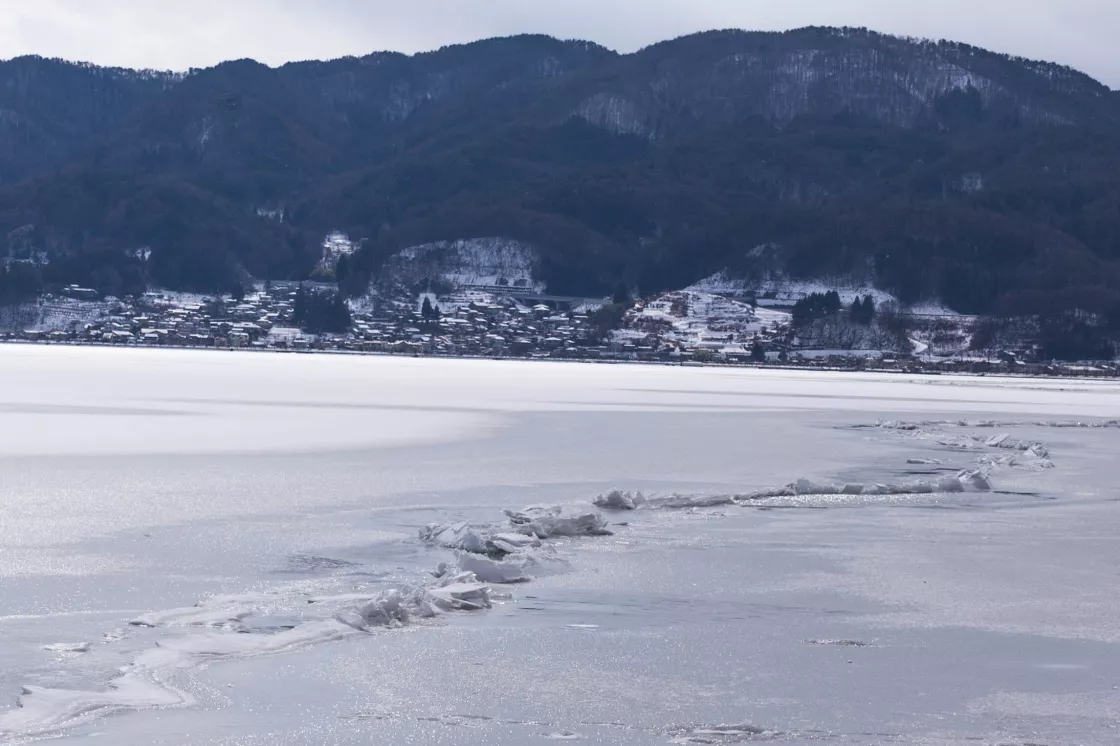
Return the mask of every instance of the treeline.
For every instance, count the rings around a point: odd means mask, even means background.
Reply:
[[[38,271],[29,264],[17,263],[6,267],[0,267],[0,305],[12,305],[25,302],[34,299],[41,290],[41,282]]]
[[[1094,323],[1074,313],[1065,313],[1052,317],[1043,318],[1040,323],[1040,330],[1038,342],[1043,359],[1064,361],[1111,360],[1116,357],[1117,350],[1115,340],[1120,337],[1120,325],[1114,320],[1104,324]]]
[[[797,301],[793,307],[792,312],[793,323],[797,326],[804,326],[816,320],[836,315],[841,311],[842,303],[838,292],[834,290],[823,293],[812,293]]]
[[[795,326],[806,326],[817,320],[837,315],[844,309],[838,291],[832,290],[824,293],[812,293],[798,300],[792,308],[792,320]],[[857,324],[870,325],[876,314],[876,306],[872,295],[865,295],[854,299],[847,309],[849,318]]]
[[[352,319],[349,307],[339,293],[317,290],[309,290],[301,285],[298,289],[293,304],[293,320],[296,325],[307,332],[315,334],[329,333],[342,334],[349,331]]]

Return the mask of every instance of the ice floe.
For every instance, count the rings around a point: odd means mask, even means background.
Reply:
[[[870,483],[829,483],[803,478],[782,487],[739,494],[675,495],[648,498],[647,503],[650,507],[668,509],[710,508],[732,505],[747,505],[771,498],[817,496],[888,496],[934,494],[949,494],[971,492],[991,492],[992,485],[988,475],[980,468],[929,480],[913,480],[895,483],[888,482]]]
[[[132,626],[152,628],[173,626],[196,627],[209,627],[236,630],[244,629],[243,621],[258,609],[254,606],[245,602],[228,599],[217,598],[200,603],[196,606],[148,613],[135,618],[128,623]]]
[[[772,497],[834,495],[893,495],[972,492],[986,492],[992,489],[991,484],[986,475],[980,470],[967,470],[952,476],[947,476],[932,480],[915,480],[898,483],[876,483],[868,484],[856,483],[836,484],[815,482],[808,479],[801,479],[780,490],[767,490],[737,497],[736,501],[748,501]]]
[[[686,745],[699,744],[718,744],[741,743],[776,736],[775,732],[754,726],[745,724],[741,725],[718,725],[694,727],[675,731],[668,734],[672,737],[669,743]]]
[[[647,500],[647,504],[651,507],[669,509],[709,508],[730,505],[736,503],[736,496],[731,494],[701,495],[690,495],[675,494],[657,498],[652,497]]]
[[[635,492],[616,490],[598,496],[593,502],[594,505],[602,509],[623,511],[624,510],[633,510],[646,503],[646,499],[641,492]]]
[[[464,572],[452,575],[445,575],[438,584],[429,587],[401,588],[390,589],[361,605],[342,610],[334,615],[334,619],[356,630],[367,631],[376,628],[405,626],[417,619],[430,619],[444,612],[484,610],[492,606],[489,586],[481,582],[473,573]]]
[[[454,524],[431,524],[421,529],[419,533],[420,539],[427,543],[445,548],[464,551],[469,553],[498,556],[522,552],[532,548],[539,548],[542,544],[537,536],[527,533],[515,533],[510,526],[501,527],[493,524],[474,524],[463,522]]]
[[[535,560],[526,554],[512,555],[509,559],[501,560],[482,555],[460,552],[457,557],[458,566],[461,570],[474,573],[481,582],[504,584],[526,582],[531,579],[529,572],[531,566],[535,565]]]
[[[569,512],[560,507],[531,507],[519,512],[504,511],[515,531],[524,535],[545,539],[557,537],[608,536],[613,533],[607,528],[607,522],[601,514],[595,511],[583,512]]]
[[[455,582],[428,591],[428,595],[434,607],[445,611],[458,610],[480,610],[492,607],[488,586],[474,581],[473,573],[466,573],[467,579],[459,579]]]
[[[990,420],[928,420],[912,422],[897,420],[881,420],[871,425],[856,425],[857,429],[875,428],[892,430],[913,431],[928,428],[944,428],[948,427],[971,428],[1010,428],[1019,427],[1093,429],[1120,428],[1120,420],[1063,421],[1059,420],[1024,420],[1012,421]]]
[[[490,542],[490,526],[478,526],[465,522],[453,524],[430,524],[420,530],[419,535],[421,540],[427,543],[446,548],[481,554],[502,554],[507,553],[505,549],[495,544]]]
[[[542,546],[542,540],[561,537],[602,536],[611,535],[606,519],[597,511],[573,511],[560,507],[531,507],[521,511],[505,511],[508,524],[473,524],[465,522],[450,524],[430,524],[419,531],[420,540],[433,545],[475,554],[498,556],[521,553]]]

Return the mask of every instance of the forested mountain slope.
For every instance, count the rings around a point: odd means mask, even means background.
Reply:
[[[860,276],[910,301],[934,296],[965,312],[1013,312],[1076,308],[1103,313],[1120,309],[1120,105],[1116,92],[1069,68],[1000,55],[963,45],[899,39],[863,30],[810,28],[784,33],[717,31],[681,38],[623,56],[593,44],[532,36],[488,40],[413,56],[386,53],[273,68],[242,60],[180,75],[120,71],[27,57],[0,64],[0,252],[9,259],[0,296],[9,300],[51,283],[76,282],[119,294],[150,284],[214,291],[246,277],[305,278],[319,259],[322,235],[337,228],[364,242],[352,266],[362,280],[403,247],[441,240],[501,235],[537,246],[537,277],[558,293],[601,294],[623,282],[649,292],[686,285],[717,271]],[[758,266],[759,245],[776,245],[765,266]]]

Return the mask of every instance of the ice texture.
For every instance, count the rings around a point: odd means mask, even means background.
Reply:
[[[302,622],[277,632],[263,633],[250,624],[251,617],[271,610],[273,598],[266,596],[218,596],[189,607],[147,613],[134,618],[130,626],[148,628],[184,627],[195,630],[185,636],[160,641],[157,647],[142,653],[102,692],[25,686],[19,708],[0,716],[0,733],[47,734],[108,711],[188,705],[189,698],[162,683],[164,671],[194,667],[227,658],[243,658],[276,653],[382,629],[402,627],[446,613],[482,611],[493,607],[491,584],[526,583],[545,560],[561,561],[541,540],[559,537],[609,536],[606,519],[595,510],[572,510],[559,507],[533,507],[520,511],[506,511],[506,525],[432,524],[419,531],[424,542],[456,550],[456,567],[441,562],[429,583],[388,588],[374,594],[351,593],[333,596],[311,596],[305,600],[309,607],[337,607],[325,618]],[[89,645],[57,645],[47,648],[55,652],[87,652]]]
[[[774,687],[799,694],[807,709],[795,718],[850,739],[858,733],[894,732],[902,742],[923,739],[925,725],[895,716],[928,704],[930,714],[966,711],[970,699],[1022,679],[1044,705],[1056,691],[1082,684],[1089,692],[1101,663],[1079,680],[1044,667],[1027,681],[1028,664],[1090,663],[1106,649],[1034,644],[1027,656],[1011,641],[958,636],[957,629],[1012,631],[1074,639],[1116,640],[1106,595],[1097,579],[1107,577],[1115,555],[1108,500],[1047,499],[1046,510],[988,511],[969,499],[969,511],[823,511],[728,518],[736,530],[708,533],[714,523],[632,512],[620,519],[614,508],[583,504],[581,511],[600,509],[608,519],[633,520],[633,536],[611,544],[610,552],[578,555],[589,570],[549,589],[542,597],[565,601],[531,613],[508,608],[526,628],[512,631],[505,622],[478,625],[480,635],[396,634],[398,627],[424,628],[448,614],[485,613],[484,596],[493,603],[510,591],[495,578],[510,579],[510,564],[534,576],[540,566],[525,561],[552,547],[567,552],[596,539],[544,538],[519,532],[493,503],[496,484],[541,484],[542,494],[563,494],[575,477],[597,487],[582,498],[591,501],[604,480],[630,472],[640,483],[620,482],[615,487],[679,490],[678,484],[741,484],[724,492],[784,484],[790,476],[806,475],[804,487],[837,487],[846,493],[901,485],[911,477],[870,471],[908,456],[938,456],[961,468],[978,456],[982,472],[967,481],[999,482],[1006,458],[1023,464],[1044,454],[1030,443],[1025,451],[1004,447],[1017,439],[1045,439],[1046,431],[1018,431],[1010,422],[957,422],[861,432],[853,439],[851,413],[930,412],[934,418],[968,416],[972,411],[1012,418],[1116,416],[1120,394],[1089,395],[1065,390],[1082,384],[840,375],[717,369],[230,354],[242,362],[231,365],[226,355],[168,351],[28,350],[45,359],[82,360],[83,379],[110,403],[124,389],[169,411],[208,415],[165,417],[161,426],[152,415],[83,415],[64,418],[69,426],[43,427],[43,442],[28,448],[24,428],[15,428],[4,453],[63,453],[72,441],[58,441],[60,431],[75,442],[75,454],[96,447],[129,461],[107,459],[86,479],[86,463],[44,459],[34,480],[13,479],[5,498],[16,507],[7,510],[4,569],[24,573],[24,551],[9,546],[104,547],[107,557],[121,561],[105,570],[83,569],[90,576],[56,586],[84,589],[70,600],[54,593],[55,580],[42,588],[50,593],[18,600],[13,592],[5,614],[58,599],[60,612],[98,611],[88,623],[65,619],[5,622],[5,663],[16,662],[7,675],[6,706],[14,705],[21,683],[25,687],[19,711],[0,713],[0,742],[31,740],[41,733],[118,710],[190,703],[183,695],[157,682],[189,681],[176,668],[206,666],[222,681],[221,669],[254,669],[233,690],[270,707],[213,716],[205,711],[137,717],[153,726],[152,740],[175,738],[169,726],[189,725],[198,741],[251,741],[256,733],[294,744],[300,736],[282,733],[294,725],[303,730],[303,741],[325,737],[353,707],[331,696],[355,689],[359,708],[369,691],[377,691],[375,710],[398,711],[402,719],[435,712],[466,712],[471,703],[499,718],[516,708],[518,717],[542,722],[476,733],[524,741],[569,727],[586,733],[589,741],[630,740],[638,743],[678,736],[710,741],[773,741],[749,728],[720,730],[715,723],[794,726],[779,717],[788,707],[754,698],[757,712],[746,717],[725,686],[743,679],[736,663],[756,662],[775,675]],[[540,427],[494,441],[514,450],[492,455],[482,444],[418,456],[370,451],[369,464],[334,470],[335,458],[307,461],[289,473],[286,450],[367,446],[368,433],[396,432],[391,410],[371,429],[369,411],[413,402],[405,394],[421,391],[416,411],[402,411],[411,420],[436,407],[463,407],[465,401],[500,411],[495,426],[522,411],[634,411],[633,420],[610,425],[602,441],[584,439],[605,425],[571,414],[540,417]],[[806,638],[861,639],[869,627],[860,618],[875,607],[908,628],[953,628],[944,634],[891,633],[892,644],[874,652],[875,668],[914,686],[888,711],[877,704],[861,709],[860,692],[842,703],[829,698],[829,681],[811,666],[780,664]],[[395,536],[386,550],[355,551],[401,579],[386,584],[380,572],[350,572],[346,577],[316,563],[289,586],[291,552],[318,552],[356,544],[364,550],[382,542],[382,526],[391,530],[419,509],[441,523],[457,520],[455,511],[493,505],[493,525],[465,525],[444,538],[465,542],[472,533],[485,552],[397,551]],[[1074,495],[1109,496],[1106,432],[1065,432],[1053,458],[1074,459],[1066,479],[1041,474],[1039,491],[1061,495],[1063,486],[1075,486]],[[187,441],[203,426],[209,451],[268,451],[270,460],[218,467],[213,480],[198,467],[165,475],[160,465],[122,482],[117,464],[147,461],[133,452],[197,452]],[[137,610],[187,605],[195,599],[151,601],[152,592],[136,575],[140,551],[152,551],[153,567],[183,567],[184,577],[158,590],[158,599],[223,587],[276,588],[292,593],[286,608],[265,599],[211,600],[190,608],[143,615]],[[521,668],[506,683],[515,700],[463,694],[474,667],[437,665],[459,651],[474,660],[552,660],[561,676],[543,679]],[[60,391],[69,391],[74,366],[36,365],[14,390],[28,391],[33,406],[52,406]],[[341,728],[371,728],[373,743],[432,735],[427,725],[346,721]],[[1037,721],[983,718],[971,709],[962,733],[995,737],[995,732],[1032,731]],[[222,662],[366,637],[364,642],[299,658],[222,667]],[[746,645],[723,645],[728,655],[718,665],[696,667],[729,619],[742,626]],[[350,505],[356,493],[385,496],[368,507],[391,512],[384,522],[347,507],[338,527],[328,511],[318,523],[316,507]],[[1106,741],[1100,706],[1092,721],[1056,720],[1051,731],[1036,735],[1060,742],[1059,728],[1074,728],[1084,741]],[[123,388],[117,360],[167,360],[167,376],[145,376]],[[383,641],[419,652],[416,669],[401,677],[398,665],[377,665]],[[955,652],[978,656],[978,680],[956,699]],[[145,725],[97,724],[107,742],[144,742]],[[98,640],[90,655],[66,659],[41,648],[60,641]],[[789,594],[788,570],[827,584],[827,600],[813,592]],[[747,504],[742,495],[674,496],[685,505]],[[618,661],[653,650],[658,660],[637,660],[631,671],[602,666],[601,654],[613,650]],[[410,564],[415,556],[444,558],[435,583]],[[843,562],[842,573],[822,573],[823,563],[802,562],[786,549]],[[589,724],[615,717],[650,729],[626,733]],[[913,438],[917,447],[883,452],[873,443],[855,441]],[[937,439],[954,437],[969,445],[967,454],[935,452]],[[62,422],[59,414],[9,416],[32,425]],[[308,659],[342,661],[354,667],[301,670]],[[580,423],[552,442],[550,417]],[[236,500],[216,499],[215,487],[245,486]],[[938,385],[969,386],[961,406]],[[739,567],[754,568],[745,609]],[[182,488],[175,500],[149,501],[140,496]],[[626,438],[626,432],[673,433],[677,438]],[[291,671],[292,682],[271,684],[267,673]],[[438,495],[443,508],[418,504],[416,495]],[[183,531],[154,530],[151,542],[138,539],[151,528],[182,524]],[[432,464],[462,463],[429,480]],[[445,430],[421,421],[425,442]],[[220,369],[212,392],[195,383]],[[578,710],[551,718],[556,701]],[[928,485],[956,470],[919,475]],[[1062,386],[1036,398],[1026,387]],[[157,626],[117,629],[131,618]],[[848,594],[868,596],[868,603],[840,603]],[[313,375],[312,367],[338,371],[338,378]],[[124,541],[82,542],[123,532]],[[990,673],[1010,656],[1008,676]],[[418,700],[408,695],[431,686],[431,698]],[[1016,479],[1015,489],[1034,489],[1030,478]],[[1067,552],[1056,561],[1038,546]],[[711,411],[757,412],[719,418]],[[317,681],[323,690],[305,691],[300,683]],[[461,567],[463,556],[489,561]],[[755,614],[764,602],[781,611]],[[290,516],[308,518],[292,532]],[[791,493],[796,481],[768,492]],[[5,591],[25,586],[23,581],[6,581]],[[515,458],[528,460],[524,472],[514,468]],[[834,412],[806,417],[793,410]],[[620,565],[601,569],[607,554]],[[300,417],[292,417],[292,406],[304,402]],[[566,642],[568,650],[551,649],[549,643]],[[1083,699],[1084,708],[1109,700]],[[357,675],[379,668],[377,679]],[[872,629],[881,626],[886,616],[875,616]],[[248,559],[245,569],[226,560]],[[911,653],[946,650],[953,655]]]

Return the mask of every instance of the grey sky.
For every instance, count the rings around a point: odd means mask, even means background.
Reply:
[[[890,33],[959,40],[1000,51],[1072,65],[1115,87],[1120,87],[1120,57],[1113,50],[1120,23],[1119,0],[189,0],[0,0],[0,58],[33,53],[123,66],[174,69],[209,66],[225,59],[251,57],[273,65],[294,59],[329,58],[386,49],[414,52],[490,36],[532,32],[588,39],[624,52],[656,41],[710,28],[782,29],[810,25],[866,26]]]

